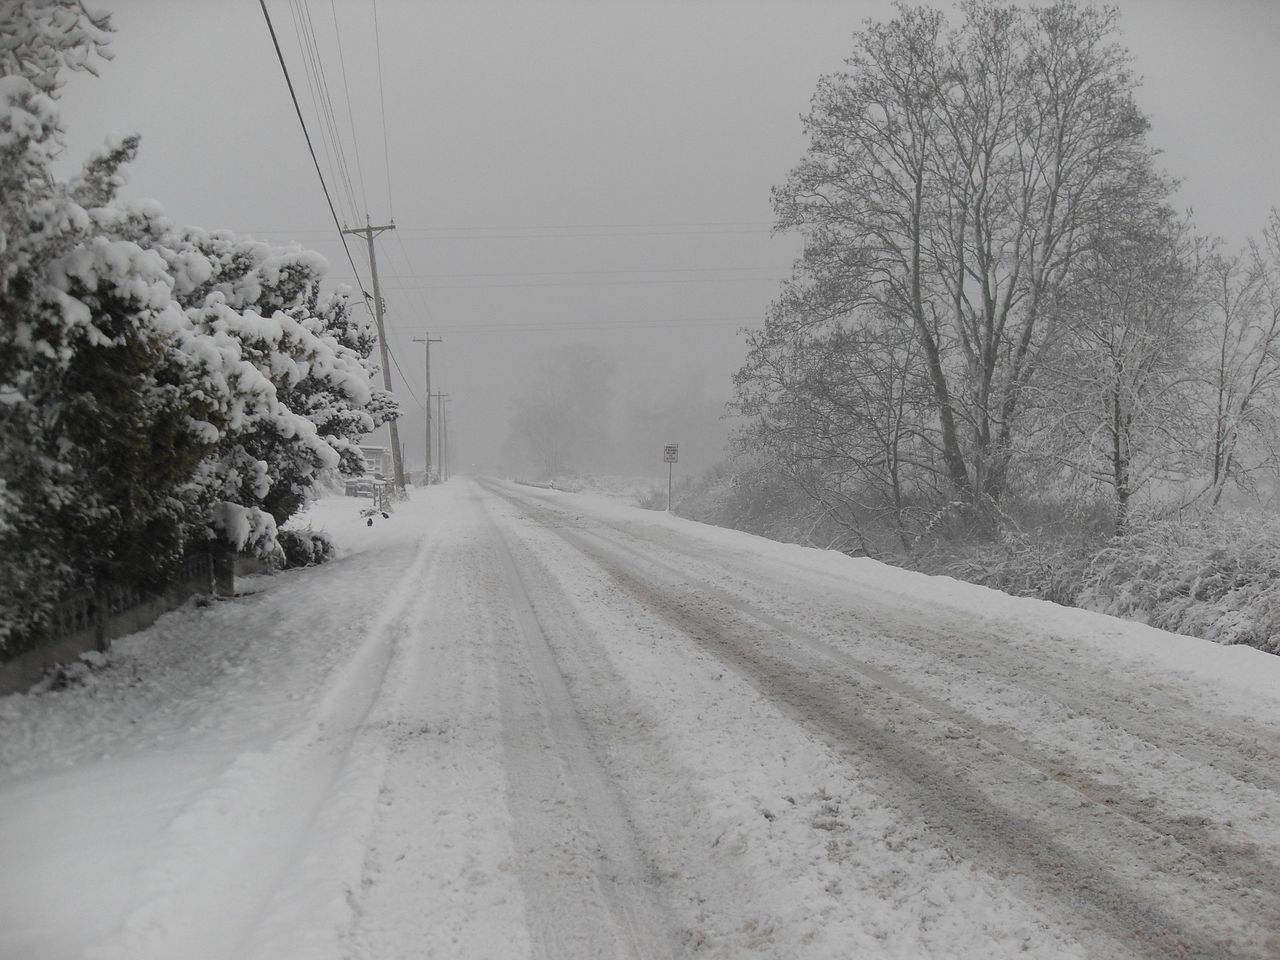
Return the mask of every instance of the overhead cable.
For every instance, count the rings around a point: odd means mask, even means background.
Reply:
[[[297,0],[302,5],[309,32],[311,46],[314,52],[316,67],[327,115],[327,120],[351,198],[354,213],[352,221],[358,221],[358,208],[352,182],[350,167],[347,161],[344,139],[341,135],[327,79],[323,58],[319,50],[318,39],[310,10],[309,0]],[[367,200],[364,205],[366,212],[368,208]],[[363,182],[361,191],[363,196]]]
[[[540,288],[632,286],[657,285],[771,283],[780,283],[785,278],[779,275],[750,277],[695,277],[589,280],[553,280],[549,282],[523,281],[496,283],[469,283],[449,282],[425,284],[406,282],[411,279],[391,274],[382,281],[389,289],[402,291],[415,289],[424,290],[486,290]]]
[[[542,224],[491,226],[447,225],[432,227],[399,227],[398,232],[417,240],[488,239],[519,239],[630,238],[730,235],[734,236],[770,233],[773,225],[765,220],[736,222],[643,223],[607,223],[570,225]],[[260,231],[299,234],[324,232],[313,228],[271,229]],[[563,233],[558,231],[602,231],[614,232]],[[623,232],[640,229],[643,233]]]
[[[350,203],[351,192],[349,184],[343,175],[336,158],[336,147],[328,134],[328,127],[320,98],[315,60],[306,30],[301,17],[298,0],[289,0],[289,7],[295,30],[295,36],[303,72],[310,94],[315,118],[318,122],[318,137],[325,159],[330,180],[335,186],[336,205],[339,209],[344,225],[355,209]],[[348,206],[344,208],[343,188],[345,188]]]
[[[497,321],[469,323],[439,324],[431,331],[449,334],[567,332],[610,332],[645,329],[692,329],[750,325],[758,325],[763,321],[760,315],[714,318],[675,318],[600,320],[580,319],[533,321],[519,320],[507,322]],[[414,329],[389,324],[388,329],[402,331]]]
[[[403,243],[399,238],[397,230],[397,239],[402,258],[409,270],[414,283],[406,289],[412,290],[417,299],[423,320],[429,323],[431,311],[428,304],[426,295],[421,286],[420,281],[408,252]]]
[[[400,375],[405,388],[420,408],[425,408],[410,385],[409,379],[400,366],[396,357],[388,343],[387,348],[388,355],[391,359],[393,364]]]
[[[345,95],[347,110],[357,168],[357,172],[361,187],[361,191],[366,211],[368,210],[368,201],[359,148],[359,137],[356,130],[341,38],[341,33],[338,22],[335,0],[330,0],[330,4],[332,13]]]
[[[259,0],[286,83],[323,191],[341,242],[353,272],[353,276],[360,287],[362,294],[366,295],[359,274],[342,231],[342,227],[325,180],[292,83],[265,0]]]
[[[384,160],[386,171],[386,178],[389,218],[394,224],[394,213],[392,199],[387,129],[383,80],[383,72],[377,9],[377,0],[372,0],[379,87],[379,91],[384,149]]]
[[[358,221],[360,207],[356,200],[343,140],[339,132],[313,21],[307,0],[290,0],[308,79],[312,86],[313,102],[320,125],[321,139],[332,152],[336,169],[335,177],[340,185],[345,188],[352,221]]]

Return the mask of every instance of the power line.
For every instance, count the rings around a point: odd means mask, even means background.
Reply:
[[[314,77],[313,96],[323,138],[326,130],[337,168],[339,182],[345,187],[353,219],[357,219],[359,210],[345,153],[345,147],[338,126],[312,16],[308,0],[290,0],[296,8],[295,23],[299,33],[300,44],[305,50],[304,66],[309,63],[311,73]]]
[[[407,231],[409,240],[420,242],[445,241],[479,241],[512,240],[530,241],[588,239],[626,240],[664,238],[703,238],[713,236],[724,236],[741,237],[770,235],[773,230],[764,228],[708,228],[683,230],[656,230],[641,232],[612,232],[590,231],[564,232],[519,232],[497,233],[464,232],[442,233],[419,233],[413,230]]]
[[[603,280],[593,281],[573,281],[490,283],[443,283],[423,284],[397,283],[392,289],[404,291],[415,289],[422,290],[485,290],[578,287],[593,287],[735,283],[779,283],[786,278],[779,276],[760,276],[756,277],[721,277],[717,278],[699,277]],[[402,281],[412,279],[393,275],[389,278]]]
[[[496,230],[563,230],[615,228],[620,229],[643,229],[669,227],[678,228],[761,227],[774,227],[773,221],[752,220],[754,221],[718,221],[610,222],[562,224],[455,225],[443,225],[436,227],[406,228],[412,230],[464,230],[473,231]]]
[[[398,232],[420,235],[415,239],[504,239],[508,233],[517,239],[541,239],[561,237],[598,237],[699,236],[711,234],[740,235],[770,232],[774,225],[767,221],[708,221],[704,222],[559,224],[540,224],[493,226],[447,225],[432,227],[401,227]],[[258,231],[264,233],[289,233],[298,235],[323,232],[315,228],[283,228]],[[561,231],[566,230],[582,231],[587,230],[644,230],[646,233],[606,233],[564,234],[544,231]],[[503,231],[495,236],[492,231]]]
[[[477,272],[420,274],[413,272],[408,276],[382,274],[397,279],[480,279],[541,278],[565,276],[586,276],[628,274],[662,274],[666,273],[685,274],[765,272],[771,275],[782,273],[789,274],[792,268],[789,264],[785,266],[733,266],[711,267],[653,268],[606,268],[575,270],[545,271]],[[766,279],[749,277],[744,279]]]
[[[576,320],[489,322],[458,324],[438,324],[432,329],[442,333],[465,333],[569,331],[573,330],[607,332],[618,330],[665,328],[708,328],[720,326],[737,326],[745,324],[759,324],[763,322],[763,315],[746,316],[650,319],[631,319],[604,321],[589,319]],[[414,329],[390,325],[389,329],[400,330]]]
[[[424,322],[430,324],[431,311],[425,294],[417,280],[417,274],[404,246],[400,244],[399,249],[414,281],[412,285],[398,289],[407,290],[411,292],[416,307],[420,312],[420,316]]]
[[[400,366],[394,353],[388,344],[387,351],[389,356],[397,371],[400,375],[405,388],[420,408],[423,408],[423,404],[411,387],[407,376]]]
[[[400,366],[394,353],[388,342],[387,347],[387,352],[394,367],[400,375],[404,383],[405,387],[418,405],[422,408],[422,401],[418,400],[417,396],[414,392],[409,382],[410,378]],[[381,242],[379,236],[375,235],[373,242],[375,246]],[[388,323],[386,325],[388,329],[400,329],[400,327]],[[421,293],[417,295],[421,298]],[[415,327],[409,329],[418,329]]]
[[[351,197],[353,209],[356,209],[356,200],[350,173],[350,166],[347,161],[344,140],[340,132],[325,70],[323,57],[320,52],[316,33],[310,10],[309,0],[299,0],[303,5],[310,32],[312,46],[315,52],[316,62],[327,112],[329,124],[343,171]],[[362,197],[364,193],[364,185],[362,181],[361,186]],[[367,213],[368,206],[367,200],[364,205]],[[352,133],[354,141],[355,134],[353,129]],[[358,218],[353,214],[353,219]]]
[[[353,277],[364,294],[363,285],[359,278],[359,274],[342,231],[341,225],[326,183],[294,89],[265,0],[259,0],[285,80],[310,153],[336,228],[339,232],[339,237],[353,272]]]
[[[377,0],[372,0],[373,15],[375,30],[375,38],[378,73],[379,92],[384,148],[384,160],[386,171],[386,176],[389,219],[394,222],[390,173],[388,140],[383,82],[383,74],[377,8]]]
[[[419,274],[417,274],[407,250],[397,232],[397,239],[403,260],[408,267],[412,278],[415,282],[415,290],[420,280]],[[429,312],[425,297],[421,290],[418,290],[424,317],[428,317]]]
[[[316,37],[315,20],[311,18],[311,5],[305,0],[294,0],[300,10],[303,37],[310,52],[312,67],[315,71],[316,87],[320,92],[319,112],[322,131],[328,129],[330,143],[343,183],[347,190],[347,201],[351,204],[352,220],[356,220],[361,208],[356,205],[356,192],[351,180],[351,167],[347,163],[347,152],[338,129],[337,118],[334,114],[333,99],[329,92],[329,78],[324,69],[324,60],[320,55],[320,44]]]
[[[314,55],[308,42],[308,36],[301,18],[299,0],[289,0],[289,7],[295,30],[295,35],[306,81],[310,92],[315,117],[319,122],[319,136],[330,177],[336,186],[337,206],[343,206],[342,188],[347,187],[348,200],[350,196],[349,185],[345,182],[336,161],[336,149],[330,136],[326,136],[326,117],[320,101]],[[348,211],[342,210],[342,219],[345,224]]]
[[[335,0],[330,0],[331,11],[333,16],[335,35],[339,56],[348,116],[353,142],[353,148],[366,212],[368,209],[368,202],[359,149],[358,145],[359,139],[355,126],[349,86],[337,14]]]

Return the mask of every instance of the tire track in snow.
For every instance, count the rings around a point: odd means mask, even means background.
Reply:
[[[854,607],[845,599],[841,614],[878,632],[875,640],[910,649],[918,655],[939,658],[939,650],[951,650],[955,655],[947,667],[990,680],[998,680],[1055,701],[1073,712],[1099,717],[1142,740],[1167,746],[1171,733],[1177,734],[1177,747],[1164,747],[1189,760],[1266,791],[1280,792],[1280,728],[1260,730],[1246,722],[1220,719],[1178,693],[1145,688],[1141,707],[1132,702],[1133,689],[1096,672],[1085,681],[1063,670],[1063,661],[1029,646],[988,620],[962,615],[974,628],[961,637],[915,618],[910,634],[903,631],[903,622],[888,620],[871,609]],[[693,562],[705,561],[705,557],[689,549],[691,542],[659,527],[620,524],[607,529],[649,549],[655,546]],[[818,577],[844,592],[859,588],[853,576],[838,576],[826,570],[806,567],[793,585],[800,594],[792,598],[799,607],[818,596],[809,581]],[[588,525],[547,504],[520,498],[523,508],[550,519],[553,526],[568,526],[590,532]],[[747,579],[758,578],[758,572],[729,554],[720,558],[726,568]],[[783,585],[773,582],[752,584],[775,592]],[[1099,698],[1106,698],[1105,714],[1099,715]],[[866,595],[874,603],[883,604],[883,596]],[[1011,664],[1010,651],[1016,652],[1016,668]],[[1208,741],[1212,747],[1202,747],[1194,740]],[[1194,717],[1194,723],[1182,722],[1181,717]],[[830,604],[832,597],[822,596],[820,600]]]
[[[773,630],[852,671],[966,732],[978,737],[1010,757],[1032,767],[1079,794],[1081,798],[1177,842],[1197,861],[1202,871],[1223,878],[1225,890],[1242,884],[1246,890],[1261,889],[1280,905],[1280,862],[1267,858],[1251,844],[1225,842],[1210,832],[1210,822],[1164,815],[1149,799],[1101,782],[1098,777],[1061,755],[1050,756],[1020,737],[1015,729],[978,719],[933,694],[898,679],[894,674],[792,625],[736,594],[694,577],[666,562],[586,531],[582,532],[607,547],[622,551],[713,598],[731,610],[743,611]],[[1260,787],[1254,799],[1275,807],[1275,797]],[[1089,715],[1088,705],[1076,703],[1076,713]],[[1280,922],[1280,907],[1274,917]]]
[[[784,607],[801,617],[824,605],[844,624],[824,623],[821,635],[847,636],[849,623],[871,626],[875,634],[858,642],[863,658],[762,610],[738,583],[729,591],[650,555],[655,547],[697,563],[699,556],[676,537],[662,537],[658,545],[631,531],[608,527],[610,534],[622,533],[628,544],[604,537],[603,541],[693,583],[732,606],[750,610],[753,617],[915,701],[936,714],[968,728],[998,748],[1078,792],[1084,798],[1178,843],[1234,897],[1239,888],[1249,900],[1259,889],[1280,904],[1280,858],[1273,825],[1280,817],[1280,734],[1220,718],[1218,714],[1177,695],[1155,692],[1132,683],[1126,688],[1095,670],[1078,677],[1060,660],[1008,640],[999,624],[975,620],[973,631],[959,638],[912,615],[906,631],[875,609],[854,609],[847,600],[820,595],[800,582]],[[930,674],[963,680],[1000,702],[1008,689],[1029,692],[1061,715],[1099,719],[1132,740],[1130,763],[1118,766],[1115,757],[1085,753],[1088,743],[1069,749],[1052,741],[1062,721],[1046,723],[1038,745],[1014,719],[990,724],[948,704],[951,687],[936,682],[934,694],[919,688],[916,672],[910,685],[894,678],[918,667],[926,685]],[[780,585],[761,581],[758,572],[736,563],[733,573],[755,580],[755,590],[776,595]],[[1165,804],[1160,778],[1190,779],[1170,802]],[[866,660],[879,648],[896,648],[889,671]],[[825,579],[848,590],[852,582],[823,572]],[[1156,759],[1134,764],[1148,749],[1158,752]],[[572,523],[568,527],[595,536],[588,524]],[[1280,907],[1275,909],[1273,923],[1280,926]],[[1014,700],[1005,709],[1026,710]]]
[[[908,789],[910,805],[978,863],[989,860],[992,849],[1033,879],[1042,892],[1066,904],[1084,905],[1091,927],[1137,955],[1153,957],[1268,957],[1277,948],[1276,879],[1274,870],[1224,877],[1220,871],[1232,865],[1193,849],[1165,849],[1140,820],[1117,832],[1113,807],[1089,793],[1087,777],[1073,783],[1041,783],[1047,761],[1022,744],[826,644],[757,609],[747,607],[752,618],[824,659],[804,666],[772,656],[768,648],[776,639],[741,617],[743,600],[657,560],[588,533],[556,514],[552,531],[598,564],[638,600],[740,672],[769,698],[785,706],[804,724],[816,729],[838,750],[852,746],[864,759]],[[969,770],[988,768],[994,778],[1009,781],[1009,760],[1040,775],[1027,778],[1028,770],[1015,770],[1012,782],[1032,807],[1063,787],[1084,799],[1085,824],[1076,823],[1075,843],[1094,838],[1083,855],[1066,844],[1044,817],[994,813],[991,798],[937,753],[966,756]],[[1117,875],[1113,844],[1123,837],[1127,854],[1155,860],[1158,872],[1192,910],[1192,922],[1165,907],[1156,896],[1139,892],[1144,874]],[[896,729],[899,724],[919,727],[908,732],[919,745],[937,737],[919,736],[937,717],[961,726],[961,735],[943,734],[947,741],[931,751],[904,741]],[[684,581],[673,591],[670,584],[637,574],[634,564],[616,556],[619,549]],[[1241,930],[1241,918],[1216,901],[1232,898],[1247,905],[1251,930]],[[853,683],[830,677],[832,661],[863,675]],[[903,715],[902,700],[924,711],[915,718]],[[698,593],[719,598],[722,609],[709,609]],[[1216,914],[1213,933],[1204,932],[1206,914]],[[1242,931],[1253,944],[1232,943]],[[1225,881],[1220,889],[1209,886],[1214,878]]]
[[[517,843],[523,854],[522,874],[531,933],[545,960],[575,960],[675,957],[673,925],[641,851],[620,798],[593,751],[512,550],[494,519],[485,512],[503,575],[516,628],[517,663],[503,690],[504,745]]]
[[[989,621],[972,619],[974,629],[961,638],[915,617],[908,623],[890,620],[867,607],[854,607],[849,600],[818,593],[801,578],[791,584],[761,581],[758,571],[722,555],[721,562],[746,581],[732,591],[714,587],[731,603],[756,609],[752,596],[791,590],[785,601],[800,615],[823,603],[840,619],[842,632],[852,622],[875,632],[860,645],[872,656],[879,647],[902,651],[937,671],[941,665],[951,677],[962,677],[998,695],[1002,684],[1059,705],[1070,715],[1094,717],[1167,754],[1257,789],[1257,799],[1269,804],[1280,791],[1280,730],[1262,730],[1243,722],[1231,722],[1174,693],[1143,687],[1141,703],[1134,703],[1134,685],[1122,686],[1096,670],[1081,678],[1066,670],[1066,662],[1017,641]],[[705,557],[689,549],[690,543],[659,528],[645,528],[646,537],[626,524],[606,528],[630,540],[630,548],[613,538],[607,541],[621,549],[657,548],[688,561],[705,563]],[[552,525],[591,532],[589,525],[552,507],[517,496],[522,508]],[[1164,827],[1171,835],[1190,836],[1198,829],[1194,818],[1165,818]],[[845,592],[858,587],[853,578],[836,576],[827,571],[804,569]],[[1146,798],[1132,798],[1128,804],[1136,816],[1151,815]],[[1233,857],[1241,854],[1238,846],[1218,843],[1219,854]],[[698,579],[693,573],[667,565],[675,576]],[[1125,805],[1126,799],[1111,793],[1105,802]],[[888,676],[892,673],[862,660],[857,661]],[[884,603],[882,597],[868,596],[872,606]],[[892,665],[898,673],[910,668],[899,662]],[[805,637],[817,640],[812,630]]]
[[[116,935],[86,953],[88,960],[139,960],[186,957],[262,960],[286,956],[337,956],[339,931],[351,913],[346,892],[359,878],[363,846],[357,839],[375,801],[381,756],[371,743],[358,752],[363,726],[381,695],[420,593],[416,588],[437,547],[425,537],[408,567],[389,593],[387,605],[359,648],[336,675],[311,720],[302,731],[279,741],[267,752],[241,753],[213,785],[181,812],[169,826],[169,853],[142,878],[147,891],[144,905],[129,915]]]
[[[526,907],[516,871],[502,742],[499,663],[511,644],[499,638],[512,627],[501,602],[505,585],[486,531],[477,528],[478,512],[461,498],[450,501],[449,529],[421,587],[426,601],[414,622],[415,640],[396,668],[402,681],[395,695],[381,700],[372,720],[390,741],[388,761],[379,792],[377,817],[369,834],[360,885],[353,897],[355,918],[343,938],[345,960],[390,960],[394,958],[473,958],[477,960],[527,960],[532,954],[525,922]]]
[[[1210,865],[1200,858],[1166,850],[1109,821],[1117,818],[1087,795],[1090,825],[1071,825],[1093,838],[1087,849],[1077,852],[1082,836],[1064,837],[1065,830],[1035,814],[1047,792],[1036,778],[999,769],[1022,757],[985,751],[979,734],[962,733],[921,736],[929,716],[909,717],[878,686],[832,675],[823,663],[798,664],[766,652],[773,637],[730,615],[709,613],[696,598],[690,603],[585,545],[579,546],[626,590],[732,668],[839,751],[853,753],[878,772],[908,789],[897,801],[918,814],[969,859],[989,866],[993,850],[1046,894],[1070,909],[1082,908],[1094,931],[1103,933],[1134,955],[1155,958],[1268,958],[1277,947],[1275,918],[1256,916],[1275,909],[1276,878],[1268,878],[1261,891],[1234,882],[1214,889]],[[1175,887],[1184,911],[1169,910],[1160,897],[1139,890],[1146,870],[1117,871],[1116,843],[1124,843],[1124,855],[1158,860],[1165,894]],[[1023,793],[1029,813],[1001,812],[974,772],[975,767],[1006,788]],[[1244,930],[1230,907],[1218,902],[1228,890],[1255,913]],[[1242,932],[1254,943],[1241,949],[1232,940]],[[1055,817],[1080,817],[1060,802]],[[963,762],[949,762],[934,755],[943,748]],[[932,752],[920,745],[935,740]]]

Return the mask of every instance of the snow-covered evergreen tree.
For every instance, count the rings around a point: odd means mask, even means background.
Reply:
[[[95,234],[93,218],[76,197],[76,188],[108,188],[117,168],[136,145],[126,140],[92,159],[75,184],[57,182],[49,168],[64,143],[55,101],[61,70],[92,67],[92,56],[105,53],[108,22],[88,15],[78,3],[32,1],[0,7],[0,450],[0,641],[38,626],[60,593],[128,555],[133,523],[147,526],[147,507],[158,501],[145,485],[113,498],[135,472],[126,451],[136,446],[152,420],[171,418],[173,394],[164,391],[155,315],[171,306],[151,288],[157,263]]]
[[[173,227],[155,202],[119,200],[124,167],[138,151],[137,137],[112,142],[69,181],[52,176],[51,162],[64,146],[55,100],[62,70],[93,68],[93,56],[107,57],[108,19],[89,15],[76,0],[28,0],[0,6],[0,461],[0,658],[10,655],[39,630],[58,597],[72,587],[119,583],[160,586],[184,553],[205,541],[275,553],[277,526],[298,510],[322,471],[356,466],[356,442],[395,411],[394,401],[370,387],[373,337],[368,324],[355,317],[347,291],[323,293],[324,259],[295,246],[281,248],[229,234]]]
[[[359,469],[357,444],[362,437],[395,413],[395,403],[371,388],[369,359],[374,343],[371,322],[355,318],[346,288],[326,295],[319,289],[328,265],[319,255],[296,246],[276,247],[226,232],[210,233],[192,228],[177,230],[162,220],[147,219],[142,208],[126,212],[122,225],[165,259],[176,280],[175,294],[193,331],[225,347],[234,346],[237,361],[253,366],[261,381],[241,372],[237,389],[253,400],[222,423],[215,453],[204,465],[203,482],[215,493],[215,525],[236,547],[274,551],[274,529],[299,510],[323,471],[345,467],[349,473]]]

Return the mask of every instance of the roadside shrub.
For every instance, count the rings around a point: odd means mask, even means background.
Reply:
[[[1211,522],[1166,521],[1143,526],[1097,552],[1085,573],[1079,599],[1080,605],[1118,616],[1141,620],[1157,627],[1230,644],[1244,644],[1280,654],[1280,520],[1215,516]]]
[[[634,493],[634,498],[637,505],[644,509],[651,510],[665,510],[667,506],[667,489],[656,486],[651,486],[646,490]]]
[[[1084,498],[1038,496],[1034,494],[1009,497],[992,515],[997,527],[985,535],[955,536],[955,528],[945,516],[916,539],[912,552],[901,559],[901,564],[922,572],[945,575],[997,589],[1010,594],[1048,600],[1067,606],[1077,605],[1084,575],[1095,552],[1109,541],[1112,522],[1110,509],[1105,502]]]
[[[1006,532],[993,542],[972,545],[969,552],[956,555],[937,565],[936,571],[958,579],[991,587],[1013,595],[1038,598],[1069,606],[1077,605],[1076,600],[1090,556],[1080,543],[1020,532]]]
[[[716,465],[694,482],[678,485],[673,507],[677,514],[703,522],[764,536],[784,542],[801,542],[806,524],[797,514],[815,509],[806,496],[746,458],[734,458]],[[665,509],[666,489],[655,487],[648,496],[653,509]]]
[[[284,554],[286,568],[302,567],[320,564],[329,560],[333,557],[335,550],[334,546],[327,534],[307,529],[300,530],[283,530],[278,533],[278,539]]]

